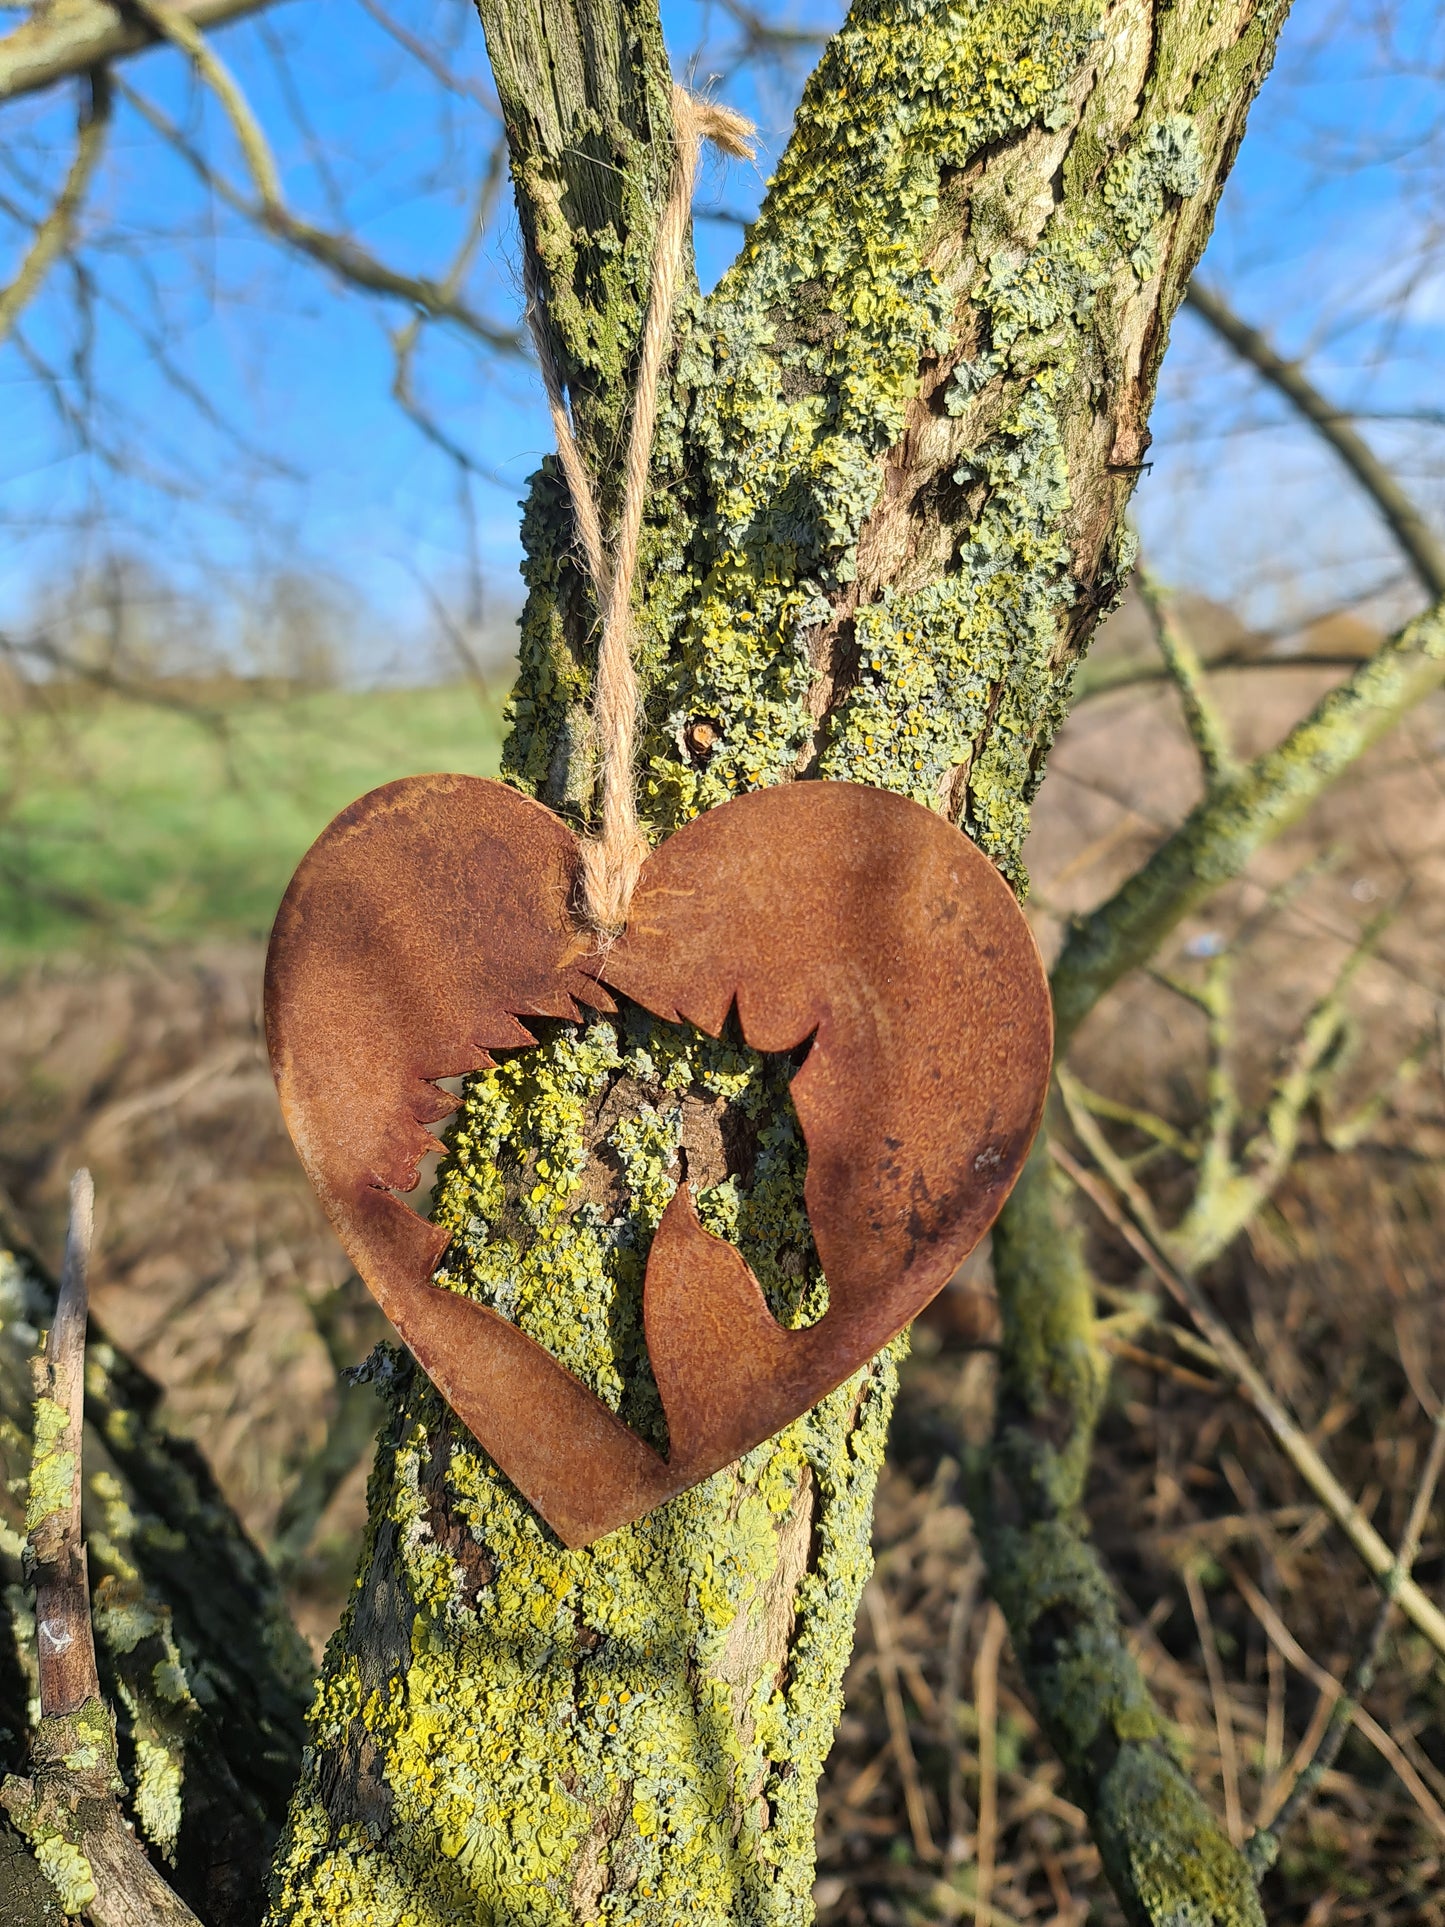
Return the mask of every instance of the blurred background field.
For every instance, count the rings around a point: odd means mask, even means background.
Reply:
[[[154,683],[143,699],[85,687],[37,687],[6,709],[0,738],[0,969],[55,953],[113,950],[128,943],[152,950],[214,937],[264,939],[285,881],[318,829],[351,799],[380,783],[425,769],[494,775],[499,754],[501,695],[473,686],[292,691],[218,679]]]

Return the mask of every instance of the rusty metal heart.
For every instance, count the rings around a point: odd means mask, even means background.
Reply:
[[[451,1408],[568,1546],[582,1546],[647,1512],[772,1435],[852,1374],[927,1305],[990,1226],[1020,1170],[1041,1116],[1051,1061],[1051,1015],[1045,975],[1027,923],[999,873],[963,834],[923,807],[885,791],[844,783],[797,783],[742,797],[693,820],[646,861],[622,937],[601,953],[570,916],[578,847],[572,831],[548,810],[496,781],[429,775],[390,784],[357,801],[330,825],[300,865],[278,913],[266,969],[266,1029],[283,1112],[302,1161],[351,1260]],[[534,1043],[525,1019],[615,1010],[613,992],[716,1037],[735,1007],[745,1041],[764,1053],[810,1046],[790,1090],[809,1154],[804,1198],[829,1296],[817,1323],[792,1331],[776,1321],[742,1255],[701,1227],[687,1183],[680,1184],[651,1244],[644,1285],[644,1334],[668,1426],[669,1456],[661,1457],[548,1352],[493,1310],[430,1282],[449,1238],[392,1194],[412,1189],[434,1125],[456,1106],[434,1081],[487,1067],[492,1051]]]

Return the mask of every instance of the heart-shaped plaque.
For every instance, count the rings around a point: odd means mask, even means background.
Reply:
[[[428,775],[390,784],[358,800],[329,826],[299,866],[276,919],[266,972],[266,1031],[284,1114],[302,1161],[348,1254],[391,1322],[456,1413],[568,1546],[581,1546],[652,1509],[772,1435],[848,1377],[929,1303],[991,1224],[1018,1175],[1041,1116],[1050,1065],[1052,1017],[1044,971],[1027,923],[999,873],[964,835],[928,809],[888,792],[846,783],[804,782],[741,797],[692,820],[646,860],[622,936],[607,947],[577,928],[570,911],[579,853],[573,832],[547,809],[497,781]],[[456,1106],[434,1081],[487,1067],[491,1051],[534,1043],[522,1019],[615,1010],[612,992],[717,1037],[734,1007],[746,1042],[765,1053],[811,1046],[790,1090],[809,1154],[804,1199],[829,1294],[826,1314],[803,1330],[779,1325],[739,1252],[701,1227],[687,1183],[680,1184],[653,1240],[645,1274],[643,1325],[670,1438],[665,1460],[544,1349],[494,1311],[430,1281],[449,1239],[392,1194],[412,1189],[434,1125]]]

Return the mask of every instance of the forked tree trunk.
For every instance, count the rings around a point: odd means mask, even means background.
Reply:
[[[907,0],[859,0],[807,89],[792,140],[737,263],[711,298],[685,301],[655,457],[637,621],[648,720],[640,777],[643,812],[659,836],[735,792],[788,779],[846,778],[898,790],[951,815],[1022,889],[1019,847],[1076,661],[1129,567],[1123,512],[1148,444],[1146,420],[1169,323],[1197,258],[1284,10],[1279,0],[984,0],[948,8]],[[809,1918],[815,1797],[869,1557],[870,1509],[894,1388],[894,1359],[886,1356],[742,1463],[587,1552],[564,1552],[410,1369],[397,1371],[356,1595],[329,1650],[313,1714],[313,1745],[277,1865],[276,1923],[783,1923]],[[544,1027],[540,1047],[472,1080],[439,1193],[452,1283],[512,1316],[645,1432],[660,1422],[638,1326],[647,1240],[684,1165],[709,1223],[733,1236],[781,1312],[816,1306],[821,1288],[801,1200],[802,1150],[781,1065],[631,1013],[616,1021]],[[623,427],[655,216],[669,168],[668,69],[653,0],[480,0],[527,241],[539,259],[555,343],[607,506]],[[524,522],[529,596],[505,768],[512,781],[585,823],[594,777],[585,718],[596,630],[563,489],[550,461],[534,483]],[[1105,1843],[1111,1869],[1136,1919],[1254,1919],[1242,1867],[1179,1779],[1159,1770],[1143,1848]],[[1172,1883],[1133,1876],[1152,1854],[1197,1865],[1199,1890],[1181,1912]],[[1105,1753],[1128,1756],[1130,1706],[1103,1705]]]

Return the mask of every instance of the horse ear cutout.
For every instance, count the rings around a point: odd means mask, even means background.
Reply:
[[[633,1519],[765,1440],[856,1371],[934,1297],[994,1220],[1021,1168],[1042,1114],[1052,1052],[1048,985],[1025,918],[991,863],[957,830],[919,804],[859,785],[807,782],[748,795],[693,820],[647,858],[620,938],[594,951],[570,919],[579,849],[571,830],[543,807],[494,781],[439,775],[387,785],[344,811],[303,860],[277,918],[266,975],[267,1035],[285,1117],[304,1165],[353,1263],[455,1412],[565,1542],[579,1546]],[[804,1199],[828,1287],[828,1311],[805,1330],[779,1326],[740,1253],[704,1229],[684,1183],[654,1237],[644,1289],[645,1331],[672,1441],[664,1461],[536,1342],[489,1310],[430,1282],[448,1239],[391,1195],[449,1102],[433,1080],[486,1067],[492,1051],[532,1041],[526,1020],[616,1009],[616,995],[718,1036],[733,1012],[747,1044],[765,1053],[807,1049],[791,1090],[809,1154]]]

